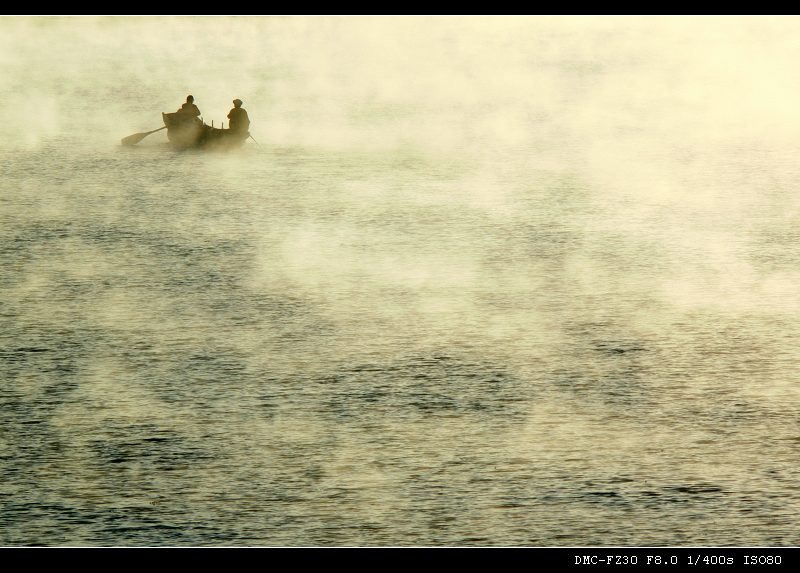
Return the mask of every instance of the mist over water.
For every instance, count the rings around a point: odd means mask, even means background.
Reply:
[[[534,545],[796,545],[800,536],[798,348],[800,297],[798,176],[800,20],[793,18],[18,18],[0,17],[0,94],[4,131],[0,143],[0,545]],[[162,126],[160,112],[174,112],[191,92],[207,123],[225,121],[233,98],[243,99],[255,141],[230,154],[170,150],[163,130],[128,148],[119,139]]]

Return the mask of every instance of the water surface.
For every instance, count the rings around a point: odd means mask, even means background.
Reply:
[[[0,22],[4,134],[0,139],[0,543],[4,545],[181,546],[407,545],[556,546],[617,545],[797,545],[800,504],[797,370],[800,298],[798,228],[798,19],[769,18],[4,18]],[[126,135],[159,127],[161,111],[174,111],[191,92],[207,121],[222,121],[236,96],[245,102],[255,140],[231,154],[171,151],[162,131],[129,148],[118,143]]]

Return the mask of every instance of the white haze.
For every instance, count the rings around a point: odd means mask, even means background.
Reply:
[[[97,338],[76,360],[76,388],[46,414],[65,450],[31,475],[37,485],[71,467],[73,491],[40,494],[51,503],[116,509],[165,501],[159,520],[183,528],[184,538],[110,533],[89,519],[88,530],[11,525],[3,544],[218,544],[199,524],[220,522],[234,544],[488,545],[767,544],[796,539],[796,525],[784,521],[800,508],[800,499],[784,485],[794,479],[796,314],[800,307],[798,174],[800,22],[797,18],[681,17],[296,17],[0,18],[1,200],[4,264],[1,298],[14,320],[2,342],[7,350],[45,345],[76,324]],[[244,99],[254,138],[239,154],[171,153],[160,131],[130,150],[119,146],[121,137],[161,127],[160,113],[174,111],[191,92],[207,123],[222,123],[234,97]],[[146,474],[147,465],[102,465],[89,453],[98,440],[117,447],[143,425],[213,452],[170,473]],[[45,404],[56,374],[9,368],[9,394],[26,403]],[[752,489],[782,500],[782,509],[747,518]],[[190,370],[196,355],[214,358],[218,370]],[[8,483],[5,492],[40,500],[20,483]],[[614,490],[606,506],[590,496],[597,488]],[[125,504],[114,497],[120,484],[136,489]],[[649,503],[652,494],[678,497],[677,505]],[[51,228],[61,239],[22,240]],[[15,453],[15,434],[0,449]]]

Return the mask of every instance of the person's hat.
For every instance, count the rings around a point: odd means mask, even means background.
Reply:
[[[242,104],[242,100],[238,99],[234,99],[233,102],[233,104],[237,104],[241,105]]]

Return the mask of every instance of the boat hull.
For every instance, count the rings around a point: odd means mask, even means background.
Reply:
[[[167,130],[167,137],[172,146],[179,149],[197,148],[210,149],[231,149],[240,147],[249,137],[249,132],[244,132],[211,127],[194,118],[188,118],[176,113],[162,113],[162,117]]]

